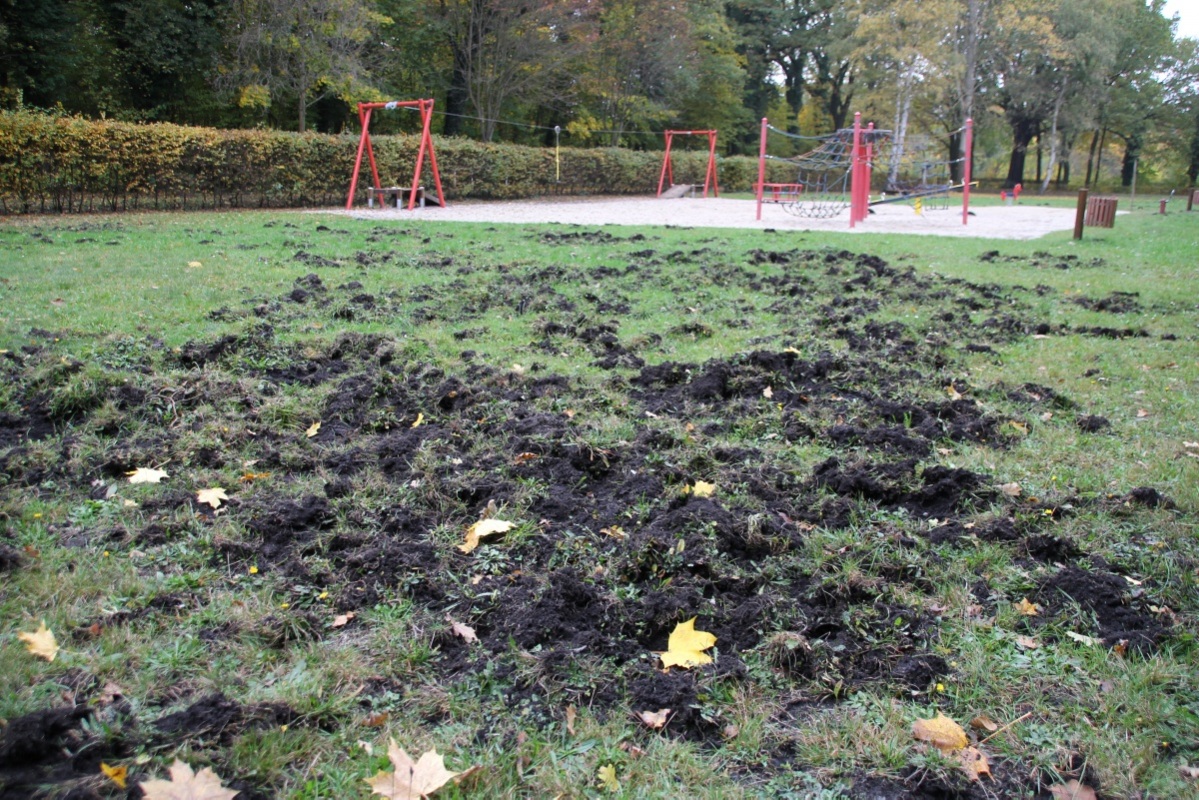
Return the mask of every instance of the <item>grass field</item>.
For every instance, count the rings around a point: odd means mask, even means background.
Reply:
[[[1143,211],[1073,243],[1066,233],[1031,242],[688,229],[373,222],[308,214],[229,213],[21,219],[0,222],[0,575],[0,797],[140,797],[137,782],[164,776],[173,759],[212,769],[242,798],[366,798],[392,738],[414,756],[436,747],[452,771],[481,768],[436,792],[441,797],[1045,798],[1075,779],[1106,798],[1195,797],[1199,751],[1199,545],[1196,541],[1199,457],[1195,280],[1199,271],[1199,215]],[[955,750],[914,739],[913,723],[942,713],[962,726],[991,769],[974,781]],[[692,619],[716,637],[710,665],[663,670],[659,657],[677,624]],[[61,648],[52,662],[30,654],[21,638],[45,621]],[[513,524],[462,553],[468,527],[485,517]],[[101,772],[101,763],[129,771],[126,791]],[[128,481],[144,467],[168,473],[158,484]],[[220,487],[226,497],[215,507],[196,493]]]

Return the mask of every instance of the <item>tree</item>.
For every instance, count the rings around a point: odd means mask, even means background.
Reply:
[[[296,103],[298,130],[305,131],[308,107],[325,97],[335,95],[348,99],[369,89],[364,56],[378,28],[392,22],[363,0],[232,0],[226,26],[228,31],[227,52],[221,84],[234,91],[238,106],[268,108],[279,98]]]

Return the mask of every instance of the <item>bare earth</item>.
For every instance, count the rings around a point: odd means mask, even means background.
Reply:
[[[514,201],[451,201],[446,209],[432,206],[410,210],[357,208],[350,212],[332,212],[370,219],[411,219],[502,223],[556,223],[586,225],[669,225],[683,227],[773,229],[783,231],[831,231],[861,233],[894,233],[1010,239],[1034,239],[1051,232],[1073,229],[1074,209],[1025,206],[991,206],[972,208],[968,225],[962,225],[960,200],[948,210],[927,210],[918,215],[910,204],[902,203],[875,206],[870,217],[850,231],[847,209],[829,220],[796,217],[779,204],[763,203],[762,220],[755,219],[755,204],[752,200],[715,198],[658,199],[652,196],[571,198],[551,197]]]

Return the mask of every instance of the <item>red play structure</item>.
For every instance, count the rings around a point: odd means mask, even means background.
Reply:
[[[358,107],[362,130],[346,204],[346,210],[352,210],[364,153],[369,160],[373,185],[367,189],[372,202],[375,197],[385,198],[395,196],[399,208],[399,202],[406,197],[408,210],[413,210],[421,193],[419,184],[426,154],[429,160],[436,190],[436,203],[444,208],[445,204],[435,152],[431,136],[431,119],[434,103],[433,98],[420,100],[365,103],[359,103]],[[422,122],[422,130],[411,190],[405,190],[399,187],[382,187],[370,136],[369,129],[372,112],[378,109],[394,110],[399,108],[410,108],[420,111]]]
[[[717,130],[665,130],[665,151],[657,194],[661,197],[665,186],[673,185],[673,171],[671,155],[672,144],[674,136],[706,135],[708,137],[709,155],[705,176],[704,187],[704,195],[706,199],[710,187],[716,197],[718,194],[716,159]]]

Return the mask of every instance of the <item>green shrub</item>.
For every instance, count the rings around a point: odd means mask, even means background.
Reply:
[[[68,213],[146,209],[327,206],[344,204],[358,145],[356,133],[337,136],[258,130],[222,130],[164,124],[137,124],[19,111],[0,113],[0,213]],[[462,138],[435,138],[435,148],[446,198],[512,199],[550,194],[644,194],[657,190],[662,153],[609,148],[561,150],[560,180],[556,180],[554,150],[517,145],[484,143]],[[411,181],[420,137],[412,135],[372,136],[382,184],[403,185]],[[757,178],[757,159],[737,155],[718,160],[721,191],[746,191]],[[678,181],[702,181],[707,152],[675,152],[673,173]],[[771,161],[767,180],[794,180],[792,167]],[[362,203],[369,179],[369,163],[364,159],[356,202]],[[422,183],[432,189],[432,174],[426,162]]]

